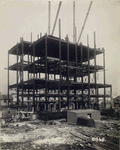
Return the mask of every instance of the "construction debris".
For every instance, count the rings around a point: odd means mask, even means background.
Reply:
[[[72,149],[91,149],[96,150],[98,146],[102,149],[104,147],[110,149],[110,150],[114,148],[116,150],[118,149],[119,137],[118,129],[119,125],[119,121],[113,122],[112,120],[100,121],[100,120],[94,123],[96,123],[95,127],[91,127],[91,128],[84,126],[80,126],[68,124],[65,119],[61,119],[63,120],[56,120],[46,121],[46,124],[41,120],[28,121],[12,123],[9,123],[8,127],[2,128],[0,137],[1,141],[1,149],[17,149],[18,147],[22,149],[27,149],[29,148],[30,150],[35,149],[54,149],[52,150],[58,149],[58,150],[67,148]]]

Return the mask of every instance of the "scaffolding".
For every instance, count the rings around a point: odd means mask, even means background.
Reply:
[[[112,86],[105,83],[105,50],[103,49],[96,48],[95,33],[94,34],[94,48],[89,48],[89,40],[87,35],[87,46],[83,45],[82,43],[78,44],[76,43],[70,42],[68,36],[63,40],[60,35],[59,38],[51,35],[46,34],[33,42],[24,41],[22,37],[20,43],[18,43],[8,51],[8,96],[10,89],[15,89],[17,96],[17,108],[18,110],[21,97],[22,102],[22,108],[24,105],[24,98],[27,97],[27,107],[30,111],[30,106],[34,108],[34,111],[42,111],[46,110],[53,111],[59,111],[63,108],[67,106],[68,109],[75,109],[92,108],[92,100],[98,104],[101,97],[104,101],[104,108],[105,106],[107,97],[111,98],[111,94],[106,93],[106,88],[109,88],[111,93]],[[10,79],[9,72],[11,70],[16,72],[16,80],[14,85],[9,83]],[[96,64],[96,56],[101,54],[103,55],[103,65],[101,66]],[[97,71],[103,71],[103,83],[97,83]],[[10,66],[9,58],[13,54],[16,58],[17,62]],[[103,94],[99,94],[99,89],[103,89]],[[27,79],[24,78],[26,71],[27,73]],[[90,61],[95,63],[91,65]],[[91,77],[94,79],[91,81]],[[9,107],[9,100],[8,105]]]

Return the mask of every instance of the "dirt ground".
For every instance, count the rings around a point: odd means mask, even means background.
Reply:
[[[35,150],[39,149],[40,150],[78,150],[83,149],[87,150],[91,149],[96,150],[107,150],[105,149],[114,150],[118,150],[119,148],[119,132],[120,124],[118,120],[109,120],[111,119],[104,121],[95,121],[95,127],[90,127],[80,126],[69,124],[67,123],[65,119],[60,119],[62,120],[54,120],[45,122],[40,120],[11,123],[7,123],[1,126],[1,132],[0,136],[1,146],[0,146],[2,150]]]

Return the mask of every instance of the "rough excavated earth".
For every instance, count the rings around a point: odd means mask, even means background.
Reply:
[[[119,121],[115,120],[98,121],[94,122],[96,123],[96,127],[88,127],[73,125],[67,123],[66,120],[62,119],[63,120],[54,120],[45,122],[40,120],[12,123],[8,123],[1,126],[1,135],[0,133],[1,149],[4,150],[37,150],[37,149],[42,150],[78,150],[82,149],[86,150],[104,150],[108,149],[109,150],[118,150],[119,148],[119,131],[118,133],[120,126]]]

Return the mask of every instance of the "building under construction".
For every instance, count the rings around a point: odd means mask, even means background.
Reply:
[[[68,109],[72,109],[93,108],[93,104],[97,106],[101,98],[104,102],[104,108],[105,106],[107,97],[111,98],[112,86],[105,83],[105,50],[97,48],[96,47],[95,32],[94,35],[94,48],[89,48],[89,40],[87,37],[87,46],[83,45],[82,43],[78,44],[77,42],[70,42],[68,36],[64,39],[61,38],[61,32],[59,26],[59,38],[49,34],[42,36],[33,42],[24,41],[22,37],[21,39],[22,40],[8,51],[8,96],[10,89],[16,89],[17,105],[17,109],[21,104],[23,108],[26,102],[28,110],[31,110],[31,107],[34,108],[34,111],[43,111],[45,110],[54,111],[58,110],[59,111],[63,108],[67,107]],[[16,73],[16,83],[11,85],[10,82],[10,78],[9,74],[10,70],[15,71]],[[97,71],[103,71],[103,83],[97,83]],[[98,55],[102,55],[103,60],[103,65],[97,65],[96,61]],[[11,55],[16,56],[16,61],[13,65],[9,65],[11,60],[9,59]],[[109,94],[106,93],[106,87],[110,90]],[[100,94],[100,89],[102,89],[104,93]],[[95,63],[91,64],[91,61]]]

